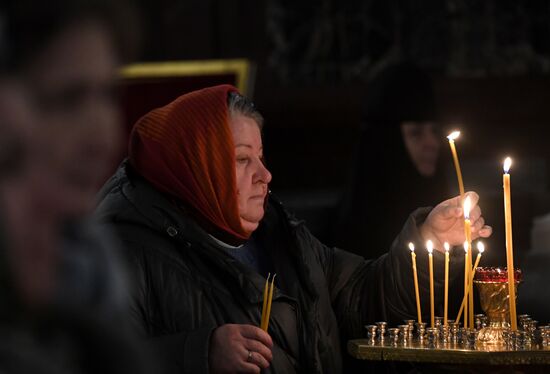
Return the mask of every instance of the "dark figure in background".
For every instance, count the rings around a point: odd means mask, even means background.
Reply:
[[[447,183],[440,160],[442,138],[436,120],[433,84],[429,76],[410,63],[404,62],[386,68],[369,83],[364,109],[363,122],[350,185],[346,189],[333,232],[333,244],[368,258],[376,258],[387,251],[406,219],[417,206],[432,206],[448,195]]]
[[[60,0],[44,2],[20,0],[1,3],[2,27],[1,33],[0,132],[3,146],[0,156],[0,373],[141,373],[143,360],[123,324],[127,298],[126,281],[117,264],[115,253],[106,233],[91,222],[88,216],[95,203],[96,190],[111,166],[119,146],[117,105],[113,92],[118,66],[119,50],[115,26],[128,27],[117,8],[101,1]]]

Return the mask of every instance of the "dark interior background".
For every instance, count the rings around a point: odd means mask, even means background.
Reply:
[[[520,263],[527,250],[531,248],[530,233],[533,217],[550,211],[549,187],[550,92],[550,0],[425,0],[421,1],[361,0],[161,0],[151,1],[141,0],[143,43],[142,61],[247,58],[254,62],[256,69],[253,97],[266,119],[265,138],[266,155],[274,177],[272,188],[298,216],[306,219],[312,231],[322,238],[349,172],[352,154],[359,127],[362,99],[368,87],[365,81],[395,57],[407,57],[430,72],[436,80],[437,105],[445,131],[459,127],[463,134],[458,144],[466,187],[480,192],[487,221],[494,227],[494,235],[487,243],[487,263],[504,264],[504,239],[502,209],[502,161],[507,154],[514,158],[512,175],[515,249]],[[452,187],[456,185],[452,162],[448,159],[448,172]],[[443,157],[449,158],[448,148],[443,146]]]

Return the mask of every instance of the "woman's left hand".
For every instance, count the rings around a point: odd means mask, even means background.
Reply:
[[[447,242],[452,246],[462,245],[465,241],[463,209],[460,206],[460,196],[445,201],[437,205],[429,214],[426,220],[420,228],[420,232],[425,241],[432,240],[436,249],[443,252],[443,243]],[[466,192],[465,197],[470,195],[471,203],[470,217],[471,225],[472,240],[481,237],[486,238],[490,236],[492,232],[492,228],[486,225],[478,204],[479,196],[476,192]]]

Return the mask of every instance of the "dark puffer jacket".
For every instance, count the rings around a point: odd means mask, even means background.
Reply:
[[[184,212],[124,163],[104,188],[102,201],[98,209],[99,218],[113,228],[122,241],[125,254],[135,275],[132,317],[150,342],[161,355],[166,366],[163,373],[208,373],[209,339],[214,328],[229,323],[259,325],[265,277],[237,261],[222,248]],[[362,326],[369,321],[385,320],[395,323],[405,318],[414,318],[416,313],[409,252],[406,247],[408,240],[421,244],[416,221],[424,218],[427,210],[413,214],[388,254],[374,261],[366,261],[361,257],[325,246],[312,236],[303,223],[289,216],[281,204],[270,197],[265,217],[254,235],[259,247],[267,253],[277,274],[277,287],[274,294],[269,331],[274,343],[272,363],[267,372],[278,373],[306,372],[311,373],[341,373],[344,342],[351,338],[362,336]],[[426,280],[423,268],[419,266],[421,284]],[[443,257],[437,254],[436,263]]]

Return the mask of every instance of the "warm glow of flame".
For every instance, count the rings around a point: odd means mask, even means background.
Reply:
[[[469,248],[468,243],[466,240],[463,245],[464,249],[467,254],[468,251],[468,246]]]
[[[459,137],[460,135],[460,131],[455,131],[453,132],[447,136],[447,137],[449,141],[453,141]]]
[[[485,248],[484,244],[482,242],[478,242],[477,244],[477,248],[480,254],[484,252]]]
[[[409,242],[408,246],[411,251],[414,252],[415,248],[414,244],[411,242]]]
[[[464,201],[464,208],[463,206],[464,212],[464,216],[466,219],[470,219],[469,218],[471,207],[471,201],[470,196],[467,196]]]
[[[433,250],[433,242],[430,240],[428,240],[426,244],[426,247],[429,253],[432,254]]]
[[[508,174],[510,168],[512,163],[512,161],[510,157],[507,157],[504,162],[504,167],[503,167],[505,175],[506,174]]]
[[[448,252],[449,252],[450,248],[450,246],[448,242],[445,242],[444,245],[445,251]]]

